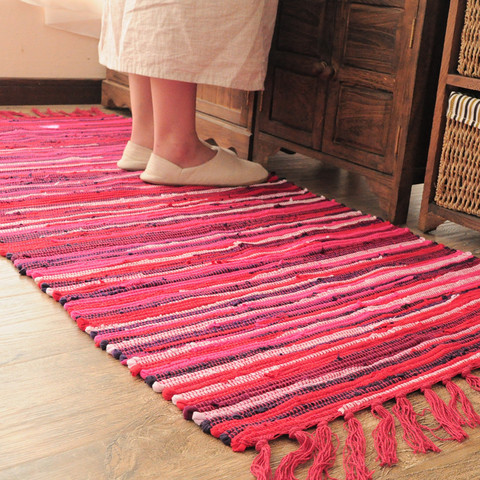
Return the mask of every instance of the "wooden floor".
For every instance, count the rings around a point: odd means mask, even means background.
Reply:
[[[205,434],[193,423],[185,421],[177,408],[164,400],[110,356],[95,347],[89,337],[79,330],[60,305],[41,292],[29,278],[21,277],[8,260],[1,258],[0,267],[0,480],[252,480],[249,469],[256,452],[234,453],[219,441]],[[368,440],[368,466],[375,469],[374,479],[393,480],[480,480],[480,429],[467,430],[471,437],[462,444],[451,442],[437,442],[443,452],[436,454],[414,455],[404,442],[398,429],[400,464],[393,468],[377,467],[370,434],[377,422],[367,411],[358,416],[362,423]],[[382,215],[363,178],[330,167],[320,162],[295,155],[279,154],[270,161],[269,169],[305,187],[368,213]],[[480,234],[452,224],[445,224],[437,229],[432,238],[451,247],[480,254]],[[408,227],[419,233],[416,229],[422,186],[416,186],[413,193]],[[272,461],[274,468],[283,456],[296,446],[288,440],[277,440],[273,446]],[[459,379],[476,408],[480,413],[480,394],[474,393]],[[410,396],[418,412],[426,407],[423,397],[417,394]],[[345,437],[342,420],[332,425],[342,444]],[[344,479],[340,455],[331,475]],[[306,479],[307,468],[300,468],[297,473],[298,479]],[[442,388],[437,392],[446,399]]]

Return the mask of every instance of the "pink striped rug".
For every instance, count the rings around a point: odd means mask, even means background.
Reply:
[[[298,450],[286,456],[275,473],[275,480],[293,479],[296,466],[313,458],[309,479],[331,478],[327,474],[335,460],[336,444],[329,426],[330,421],[343,416],[348,436],[343,452],[347,480],[372,479],[372,472],[365,460],[366,441],[374,441],[380,465],[396,464],[395,427],[401,426],[405,442],[418,452],[439,450],[406,395],[422,390],[438,425],[445,430],[443,437],[460,441],[468,437],[465,428],[480,425],[480,417],[452,377],[462,374],[473,389],[480,391],[480,380],[471,370],[480,367],[480,261],[471,254],[453,250],[418,237],[409,231],[313,194],[273,175],[266,184],[236,188],[168,187],[149,185],[139,180],[138,173],[119,170],[115,165],[129,136],[131,120],[94,110],[72,114],[48,113],[30,116],[6,112],[0,113],[0,254],[9,258],[22,274],[30,276],[44,292],[60,302],[79,326],[102,348],[182,410],[184,416],[238,452],[253,446],[260,452],[251,470],[258,479],[271,478],[269,442],[284,434],[298,440]],[[355,413],[368,407],[379,420],[373,439],[366,439]],[[452,400],[446,404],[431,387],[443,383]],[[394,408],[384,408],[386,400],[395,400]],[[316,426],[315,435],[305,431]]]

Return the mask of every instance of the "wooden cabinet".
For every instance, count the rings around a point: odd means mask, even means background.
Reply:
[[[253,120],[255,93],[233,89],[203,85],[199,85],[197,99],[197,130],[200,137],[206,140],[210,139],[224,148],[233,148],[241,158],[251,158],[253,127]]]
[[[226,148],[232,148],[243,158],[251,157],[254,105],[255,93],[219,87],[199,85],[197,99],[197,130],[201,138],[205,140],[213,140],[219,145]],[[114,108],[130,108],[130,99],[128,81],[128,75],[107,69],[107,74],[102,86],[102,105]]]
[[[130,97],[128,79],[128,75],[126,74],[107,69],[106,76],[102,83],[102,97],[101,102],[103,106],[111,108],[130,108]]]
[[[364,175],[377,195],[387,218],[396,223],[403,223],[406,219],[412,182],[423,180],[433,108],[447,12],[448,2],[435,0],[280,0],[276,31],[273,43],[265,91],[259,103],[253,153],[254,160],[265,163],[268,157],[282,147],[320,159]]]
[[[286,148],[358,173],[366,177],[388,219],[396,223],[404,223],[407,215],[412,183],[423,181],[448,7],[448,0],[280,0],[275,34],[273,42],[265,88],[257,100],[255,93],[208,86],[199,86],[197,106],[197,126],[202,139],[212,139],[222,147],[233,147],[240,156],[264,163],[280,148]],[[103,85],[103,105],[121,107],[129,106],[127,75],[109,71]]]
[[[473,229],[480,230],[480,214],[469,214],[464,211],[439,205],[435,200],[440,163],[442,159],[442,150],[446,144],[447,122],[447,110],[450,92],[460,92],[467,96],[480,98],[480,75],[478,71],[467,71],[459,73],[459,60],[461,48],[461,40],[467,6],[471,9],[468,15],[471,28],[478,31],[480,24],[479,7],[478,2],[467,2],[467,0],[451,0],[443,54],[431,140],[421,209],[419,221],[419,228],[426,232],[434,229],[442,223],[448,220]],[[458,171],[463,171],[459,168],[459,162],[466,161],[469,148],[467,140],[478,139],[480,135],[477,128],[469,130],[465,125],[465,135],[462,139],[460,148],[456,151],[445,152],[444,161],[455,160]],[[472,175],[465,175],[465,178],[456,178],[457,193],[465,202],[470,198],[478,198],[478,183],[473,187],[475,191],[469,193],[469,185],[472,181]],[[478,50],[478,37],[470,39],[470,46],[472,50],[472,62],[477,68],[479,63]],[[480,164],[480,151],[474,154],[475,164],[472,168],[471,174],[475,173],[478,179]],[[474,77],[466,76],[473,73]]]

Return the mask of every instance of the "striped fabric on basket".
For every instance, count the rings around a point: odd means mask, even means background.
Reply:
[[[448,101],[447,118],[457,121],[476,128],[480,128],[480,99],[476,98],[457,92],[452,92],[449,97]]]
[[[271,478],[269,442],[283,434],[299,442],[299,450],[286,456],[276,471],[275,479],[293,479],[296,465],[314,458],[309,478],[327,478],[337,451],[328,422],[343,416],[348,435],[343,454],[347,480],[372,479],[371,467],[365,463],[366,438],[355,412],[368,408],[380,420],[373,439],[381,465],[396,464],[395,423],[401,424],[404,439],[416,452],[438,451],[406,396],[413,391],[422,391],[437,422],[450,438],[460,441],[468,437],[465,428],[480,425],[480,420],[464,392],[451,379],[462,374],[474,390],[480,390],[480,380],[471,370],[480,367],[480,260],[468,253],[456,251],[415,236],[412,232],[312,193],[274,175],[265,184],[234,188],[149,186],[138,179],[138,173],[119,170],[115,165],[129,136],[131,120],[94,110],[69,114],[48,112],[31,117],[4,111],[0,116],[0,253],[62,305],[79,326],[101,347],[182,410],[185,416],[238,452],[252,446],[260,452],[251,468],[257,479]],[[442,382],[453,400],[447,405],[431,387]],[[395,400],[394,408],[384,408],[387,400]],[[315,435],[305,431],[316,426]]]

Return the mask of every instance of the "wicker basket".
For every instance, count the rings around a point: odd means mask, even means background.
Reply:
[[[480,216],[480,100],[460,93],[453,92],[449,98],[447,118],[442,151],[439,167],[439,172],[436,189],[435,202],[439,206],[473,215]]]
[[[480,77],[480,0],[467,0],[463,30],[462,31],[460,52],[459,57],[458,72],[462,75],[473,77]]]

